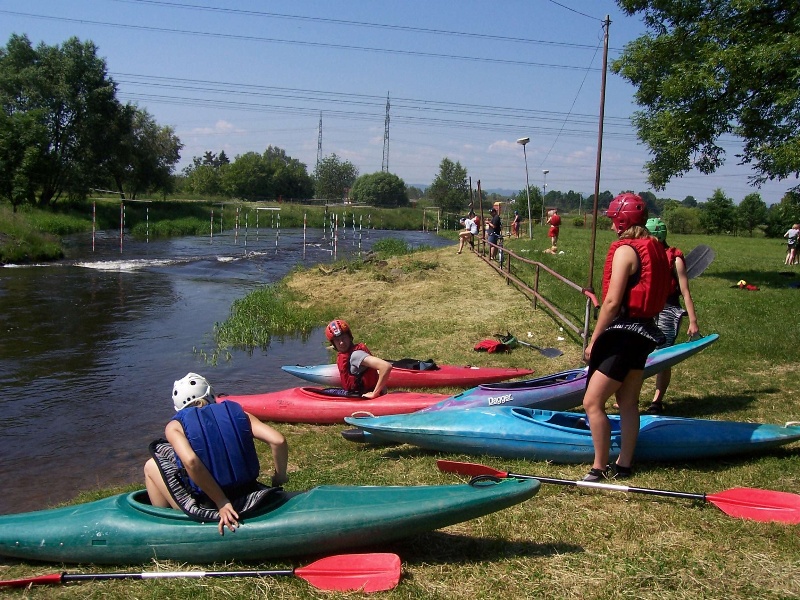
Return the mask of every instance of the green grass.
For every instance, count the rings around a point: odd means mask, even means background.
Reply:
[[[7,263],[17,264],[41,261],[57,260],[63,257],[63,253],[57,233],[54,229],[62,229],[61,225],[67,225],[65,221],[53,215],[39,211],[32,210],[13,213],[10,206],[0,205],[0,264]]]
[[[397,552],[403,560],[404,575],[398,588],[378,597],[398,599],[638,598],[653,599],[780,599],[800,597],[800,550],[798,527],[733,519],[708,503],[544,485],[538,495],[526,503],[449,528],[367,550]],[[310,326],[322,326],[332,313],[348,320],[359,338],[379,356],[429,358],[452,364],[527,366],[540,375],[580,365],[580,341],[570,336],[558,342],[558,324],[545,310],[531,310],[529,301],[474,255],[446,247],[364,263],[356,268],[297,270],[285,281],[287,306],[309,314]],[[777,423],[800,419],[800,346],[797,342],[800,289],[788,286],[800,280],[800,268],[783,266],[784,246],[775,240],[696,236],[670,236],[670,241],[687,251],[703,242],[716,250],[716,261],[691,284],[702,333],[720,333],[719,342],[675,368],[666,401],[666,414],[717,419]],[[342,440],[344,425],[324,426],[278,424],[290,443],[290,491],[322,484],[395,485],[454,483],[459,478],[438,472],[436,458],[480,462],[516,472],[567,479],[581,478],[590,465],[557,465],[540,462],[426,452],[409,446],[365,447]],[[630,485],[669,490],[712,493],[739,486],[800,493],[800,444],[765,454],[681,463],[639,462]],[[323,598],[354,597],[316,591],[297,579],[250,581],[232,579],[207,581],[100,582],[8,593],[9,597],[54,598]],[[587,280],[589,231],[567,225],[561,228],[560,256],[540,254],[548,244],[541,227],[533,240],[507,240],[507,248],[544,262],[583,286]],[[532,332],[535,343],[563,348],[565,356],[550,360],[524,347],[502,356],[473,352],[474,342],[506,329],[518,334]],[[2,579],[59,571],[142,570],[142,565],[82,568],[7,562],[0,565]],[[583,318],[582,297],[543,278],[541,286]],[[311,557],[254,565],[199,565],[197,569],[301,566],[315,560]],[[595,274],[598,280],[611,233],[598,231]],[[730,287],[742,278],[761,287],[757,293]],[[640,405],[645,406],[654,392],[652,380],[646,380]],[[143,569],[179,569],[187,566],[154,562]],[[281,314],[277,302],[263,319],[268,322]],[[103,490],[82,496],[83,500],[117,490]],[[247,312],[260,310],[258,293]],[[266,452],[261,454],[264,471],[270,468]],[[265,307],[276,301],[265,292]],[[256,325],[243,320],[243,331]]]

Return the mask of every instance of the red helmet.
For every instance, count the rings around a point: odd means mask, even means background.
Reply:
[[[646,204],[642,198],[635,194],[628,192],[619,195],[612,200],[607,211],[607,215],[613,222],[614,228],[618,235],[622,233],[632,226],[637,225],[644,226],[648,217],[648,212]]]
[[[342,335],[345,333],[350,333],[351,331],[349,326],[347,322],[343,320],[339,319],[335,319],[328,324],[325,331],[326,336],[329,341],[333,341],[334,338]]]

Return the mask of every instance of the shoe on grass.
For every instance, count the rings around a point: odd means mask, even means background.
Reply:
[[[631,467],[624,467],[614,463],[607,468],[610,474],[610,478],[617,479],[625,479],[629,478],[633,476],[633,471]]]
[[[608,468],[603,470],[596,468],[591,468],[588,474],[584,476],[583,481],[588,482],[601,482],[607,479]]]

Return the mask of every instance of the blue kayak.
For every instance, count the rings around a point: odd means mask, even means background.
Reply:
[[[585,414],[503,406],[486,408],[471,408],[458,411],[420,412],[410,414],[365,418],[345,418],[347,422],[366,432],[370,441],[381,443],[406,443],[430,450],[567,463],[591,463],[595,454]],[[772,449],[800,439],[800,425],[783,426],[767,424],[721,421],[661,416],[642,415],[635,458],[639,460],[669,461],[707,458],[750,453]],[[620,421],[618,415],[609,415],[612,430],[611,459],[616,458],[620,447]]]
[[[537,378],[506,383],[483,384],[424,408],[425,412],[439,411],[444,409],[507,405],[554,410],[567,410],[581,405],[586,384],[587,368],[581,368],[561,372]],[[696,354],[717,341],[719,334],[712,334],[695,340],[679,344],[652,352],[647,359],[644,375],[650,377]]]

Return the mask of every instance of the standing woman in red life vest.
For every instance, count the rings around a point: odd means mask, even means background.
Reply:
[[[165,426],[165,439],[155,440],[150,446],[153,457],[146,462],[144,469],[146,487],[152,506],[179,509],[198,521],[219,520],[219,531],[222,535],[226,527],[233,532],[239,525],[240,515],[258,508],[276,488],[287,481],[288,445],[282,434],[245,411],[237,403],[230,401],[217,402],[212,387],[205,378],[192,372],[173,384],[173,404],[177,415]],[[258,482],[260,467],[254,443],[255,438],[270,445],[275,466],[271,488]]]
[[[550,225],[548,235],[551,239],[551,253],[555,253],[557,249],[560,228],[561,218],[558,214],[558,209],[552,209],[550,212],[546,223]]]
[[[342,387],[349,392],[359,393],[363,399],[375,398],[385,393],[389,375],[392,369],[392,364],[387,361],[372,355],[366,345],[362,343],[355,344],[350,327],[344,320],[336,319],[329,323],[326,329],[326,336],[338,353],[337,361]]]
[[[674,345],[684,315],[688,315],[689,319],[687,335],[690,339],[699,333],[699,327],[696,313],[690,290],[684,255],[682,251],[676,247],[669,246],[666,241],[667,233],[666,223],[661,218],[652,218],[647,221],[646,226],[653,236],[662,243],[666,251],[671,270],[671,283],[666,305],[657,318],[657,324],[667,339],[657,349]],[[650,406],[645,412],[649,414],[661,414],[663,410],[663,400],[671,380],[671,368],[667,368],[656,374],[655,383],[655,393]],[[681,307],[680,298],[684,298],[685,310]]]
[[[670,283],[669,266],[664,248],[644,227],[647,217],[647,208],[641,197],[625,192],[612,200],[607,213],[619,238],[609,249],[603,273],[603,300],[595,329],[585,352],[589,373],[583,404],[588,419],[595,451],[594,462],[584,481],[600,481],[606,477],[624,478],[632,475],[632,464],[639,428],[638,404],[646,358],[664,338],[654,320],[665,305]],[[616,463],[609,466],[611,428],[605,410],[606,403],[613,394],[619,406],[621,429],[621,447]]]

